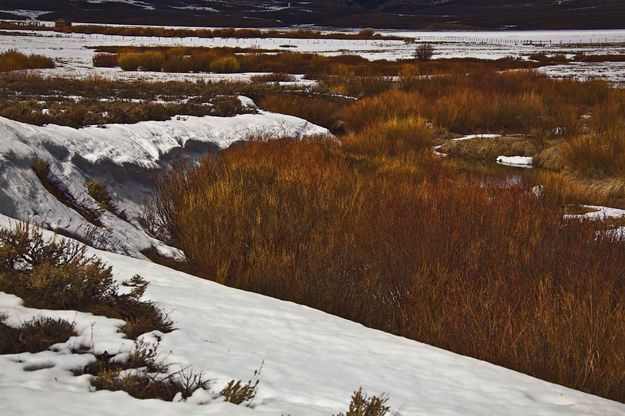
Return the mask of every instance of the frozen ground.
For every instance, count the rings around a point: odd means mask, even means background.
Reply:
[[[59,229],[91,240],[100,247],[141,257],[141,251],[153,247],[165,255],[174,254],[160,243],[146,235],[139,222],[146,199],[154,192],[153,180],[162,169],[181,156],[197,159],[237,142],[255,136],[288,137],[303,137],[313,135],[329,135],[328,130],[296,117],[260,111],[256,114],[245,114],[232,117],[204,117],[178,116],[166,121],[147,121],[129,125],[115,124],[74,129],[70,127],[53,125],[38,127],[0,117],[0,213],[22,219],[44,224],[51,229]],[[31,167],[37,158],[50,162],[52,174],[84,206],[96,209],[98,204],[86,193],[85,181],[95,179],[108,185],[116,205],[129,218],[130,222],[108,212],[102,214],[103,229],[97,229],[78,213],[63,204],[44,188]],[[239,97],[245,105],[254,106],[249,98]]]
[[[68,353],[71,346],[82,345],[98,352],[106,350],[112,354],[128,351],[133,345],[115,332],[122,322],[70,311],[40,311],[23,307],[15,296],[0,293],[0,309],[9,325],[16,325],[38,314],[63,317],[76,323],[79,335],[67,343],[55,345],[58,352],[49,351],[33,354],[0,356],[0,399],[3,414],[14,416],[155,415],[269,415],[328,416],[346,410],[351,392],[361,386],[370,394],[388,393],[393,416],[476,416],[577,415],[615,416],[625,414],[625,405],[572,390],[492,365],[359,325],[303,306],[229,288],[148,262],[105,252],[90,250],[112,266],[117,279],[124,280],[138,273],[151,282],[146,296],[171,313],[177,330],[163,335],[158,351],[173,370],[191,365],[215,381],[216,391],[232,378],[247,380],[263,362],[258,393],[251,409],[215,401],[206,404],[178,403],[133,399],[123,393],[102,392],[90,393],[87,376],[73,377],[68,369],[79,367],[93,359],[90,353],[78,355]],[[9,226],[13,221],[0,215],[0,226]],[[210,397],[197,393],[195,399]],[[146,340],[155,338],[148,333]]]
[[[324,55],[357,54],[370,59],[400,59],[412,57],[415,44],[392,40],[288,39],[281,38],[255,39],[209,38],[168,38],[65,34],[50,32],[15,32],[0,34],[0,50],[15,49],[42,54],[55,58],[60,64],[58,68],[44,72],[50,74],[72,77],[76,76],[99,75],[116,78],[144,78],[153,79],[162,78],[219,79],[223,78],[250,79],[248,74],[234,75],[145,73],[140,74],[102,68],[93,68],[91,61],[93,50],[87,47],[108,45],[129,46],[180,46],[241,47],[268,50],[288,50],[319,53]],[[625,30],[606,30],[602,31],[478,32],[389,32],[411,38],[418,42],[435,42],[435,58],[470,57],[488,59],[508,57],[525,57],[532,53],[545,52],[549,54],[562,53],[571,56],[580,52],[588,54],[625,54]],[[623,78],[623,64],[603,63],[589,63],[549,67],[544,70],[551,76],[597,77],[620,82]]]

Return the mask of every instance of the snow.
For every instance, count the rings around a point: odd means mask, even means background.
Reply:
[[[517,156],[497,156],[497,163],[510,166],[516,167],[531,168],[533,164],[533,157]]]
[[[597,220],[603,220],[613,218],[620,218],[625,217],[625,210],[621,209],[603,206],[593,205],[582,205],[582,207],[588,209],[593,210],[584,214],[566,215],[565,214],[565,218],[579,218]]]
[[[209,414],[232,415],[277,415],[326,416],[346,410],[351,392],[361,386],[370,394],[389,393],[393,414],[402,416],[419,415],[477,416],[490,415],[621,415],[625,413],[625,405],[569,389],[489,364],[376,330],[306,307],[226,287],[138,259],[90,249],[112,267],[117,280],[125,280],[138,273],[151,282],[145,296],[170,312],[177,329],[169,334],[163,334],[159,349],[163,359],[172,366],[172,371],[190,365],[215,380],[215,390],[233,378],[246,380],[263,364],[258,393],[251,409],[212,400],[205,392],[200,392],[187,404],[137,400],[119,392],[88,392],[87,376],[75,377],[67,370],[83,365],[91,359],[91,354],[70,355],[67,346],[79,341],[100,351],[127,352],[133,346],[114,331],[122,322],[71,311],[40,311],[23,307],[15,296],[0,293],[0,310],[12,325],[39,314],[64,317],[77,323],[79,337],[54,347],[57,351],[0,356],[0,398],[5,414],[18,416],[77,415],[133,415],[150,413],[156,415],[199,415]],[[0,215],[0,225],[7,227],[14,221]],[[40,367],[39,371],[23,371]],[[206,405],[193,404],[208,401]]]
[[[451,140],[454,141],[461,141],[474,139],[478,138],[497,138],[502,136],[498,134],[470,134],[472,135],[467,135],[457,138]]]
[[[30,20],[36,20],[40,16],[47,13],[50,13],[50,11],[39,10],[21,9],[1,9],[0,13],[5,13],[26,18]]]
[[[160,170],[181,154],[197,160],[208,154],[254,136],[285,137],[301,138],[316,135],[330,135],[328,130],[296,117],[260,111],[256,114],[245,114],[232,117],[212,117],[177,116],[165,121],[147,121],[134,124],[112,124],[101,126],[90,126],[78,129],[59,125],[34,126],[0,117],[0,213],[46,225],[50,229],[58,228],[76,235],[87,236],[94,233],[99,247],[142,257],[141,251],[153,247],[163,254],[180,257],[178,253],[147,235],[137,220],[142,217],[145,200],[154,193],[153,180]],[[101,220],[105,227],[99,230],[85,220],[80,214],[64,205],[45,189],[30,167],[37,158],[49,161],[54,175],[69,187],[71,194],[87,207],[96,208],[97,204],[86,192],[85,181],[95,179],[107,184],[117,206],[131,219],[130,223],[106,211],[102,215]],[[245,97],[238,97],[245,106],[254,106],[253,101]]]

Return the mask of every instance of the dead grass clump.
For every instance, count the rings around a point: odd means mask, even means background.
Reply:
[[[140,69],[141,63],[141,53],[125,53],[121,54],[117,57],[117,62],[120,68],[125,71],[136,71]]]
[[[388,155],[397,156],[411,151],[420,150],[431,147],[433,143],[434,131],[431,125],[428,125],[427,121],[419,117],[399,118],[392,118],[370,124],[357,134],[346,137],[343,141],[349,150],[360,153],[374,154],[378,154],[382,153]]]
[[[367,397],[367,395],[362,392],[362,387],[360,389],[354,392],[351,398],[349,409],[346,413],[340,413],[336,416],[386,416],[390,410],[390,406],[387,406],[388,399],[385,395]]]
[[[374,327],[604,397],[625,401],[625,354],[621,347],[625,342],[625,299],[620,278],[625,272],[624,243],[600,232],[600,224],[563,220],[560,201],[527,185],[517,186],[486,178],[475,179],[447,172],[436,159],[409,152],[390,158],[382,153],[365,156],[350,152],[349,146],[289,141],[271,141],[234,147],[194,169],[172,171],[162,182],[156,210],[174,244],[185,252],[190,271],[228,285],[304,304]]]
[[[210,391],[213,381],[207,378],[202,374],[189,369],[185,369],[169,375],[150,372],[146,370],[126,370],[114,369],[112,370],[104,370],[91,380],[91,384],[97,390],[123,391],[138,399],[157,399],[167,401],[172,401],[176,398],[186,399],[192,396],[194,392],[200,389]],[[248,404],[255,398],[258,380],[244,384],[240,381],[231,380],[219,395],[226,401],[238,405]]]
[[[92,198],[98,202],[103,209],[113,212],[115,209],[115,205],[111,197],[107,187],[104,183],[96,180],[88,180],[85,184],[87,191]]]
[[[239,62],[235,56],[231,56],[229,57],[223,57],[216,60],[210,63],[210,68],[211,72],[224,73],[233,73],[238,72],[241,66],[240,66]]]
[[[128,293],[121,294],[113,279],[110,267],[106,267],[97,257],[87,255],[85,247],[63,239],[46,241],[40,232],[27,224],[18,226],[12,230],[0,230],[0,290],[20,296],[27,306],[38,308],[77,310],[132,321],[145,322],[139,327],[145,332],[156,330],[167,332],[172,331],[172,324],[163,312],[152,303],[140,300],[147,287],[147,282],[141,278],[136,279],[132,290]],[[138,335],[137,331],[129,331],[128,336],[134,338]]]
[[[124,211],[120,211],[118,207],[113,200],[108,187],[104,183],[94,179],[86,181],[85,186],[87,189],[87,193],[97,202],[102,209],[110,212],[127,221],[128,219]]]
[[[262,369],[262,365],[261,368],[255,371],[252,378],[245,383],[240,380],[232,380],[221,390],[220,394],[224,399],[224,401],[239,405],[246,403],[249,405],[255,397],[257,392],[257,388],[260,381],[260,373]]]
[[[0,54],[0,72],[5,72],[17,70],[53,68],[55,67],[54,61],[50,58],[41,55],[31,54],[25,54],[15,50],[8,50]]]
[[[586,177],[597,178],[601,178],[611,176],[621,176],[625,171],[625,130],[621,134],[617,135],[608,134],[602,135],[591,135],[581,136],[569,141],[568,146],[563,155],[568,165],[573,170]]]
[[[545,145],[534,158],[534,163],[539,167],[543,169],[559,172],[566,168],[566,161],[564,156],[568,145],[565,140],[560,140],[558,141],[548,141]]]
[[[63,319],[57,319],[46,317],[36,317],[24,323],[19,328],[12,328],[0,322],[0,354],[12,354],[28,352],[33,353],[43,351],[55,344],[66,341],[71,337],[76,335],[73,324]]]
[[[116,370],[109,370],[101,373],[91,381],[92,386],[97,390],[122,391],[137,399],[158,399],[171,402],[180,390],[169,377],[161,375],[151,375],[145,372],[140,371],[136,372],[130,371],[122,373]]]
[[[113,68],[118,66],[118,55],[109,53],[95,53],[92,59],[92,62],[95,67],[106,67]]]
[[[158,344],[153,344],[140,341],[135,341],[135,345],[126,361],[114,360],[109,354],[95,355],[96,360],[75,372],[76,375],[89,374],[95,376],[102,376],[106,378],[114,373],[120,373],[125,370],[140,369],[151,374],[167,372],[167,366],[159,359],[157,351]]]

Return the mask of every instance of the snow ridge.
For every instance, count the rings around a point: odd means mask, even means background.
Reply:
[[[144,202],[154,193],[153,181],[160,171],[182,155],[197,160],[210,153],[214,153],[235,143],[255,136],[300,138],[316,135],[330,135],[328,130],[296,117],[260,111],[256,114],[244,114],[231,117],[204,117],[178,116],[166,121],[147,121],[134,124],[114,124],[77,129],[59,125],[34,126],[0,117],[0,213],[24,220],[28,220],[83,237],[97,233],[103,242],[98,247],[141,257],[141,250],[155,248],[165,255],[176,254],[145,233],[140,224]],[[97,203],[87,193],[85,181],[95,179],[108,185],[114,201],[131,221],[127,222],[113,214],[104,211],[101,220],[107,230],[97,230],[75,211],[65,206],[44,188],[31,167],[37,158],[50,162],[52,173],[66,185],[74,197],[90,207],[97,207]],[[253,105],[251,100],[241,97],[242,104]]]

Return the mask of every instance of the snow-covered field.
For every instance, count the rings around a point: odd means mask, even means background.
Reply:
[[[7,315],[7,323],[16,325],[38,314],[65,318],[76,323],[79,336],[55,347],[57,351],[0,356],[0,400],[3,415],[18,416],[77,415],[205,415],[271,415],[328,416],[346,410],[351,393],[360,386],[370,394],[388,393],[393,414],[397,416],[574,415],[616,416],[625,414],[625,405],[575,391],[486,363],[368,328],[303,306],[229,288],[145,261],[90,249],[112,267],[116,278],[122,281],[138,273],[150,282],[146,296],[170,313],[177,330],[163,335],[158,351],[173,370],[190,365],[215,381],[215,391],[232,378],[247,380],[263,363],[258,393],[250,408],[214,401],[201,405],[196,403],[211,396],[200,391],[187,404],[134,399],[124,393],[89,392],[88,376],[74,377],[69,370],[83,365],[94,358],[89,354],[70,354],[69,349],[77,344],[113,354],[128,351],[133,344],[115,332],[121,321],[70,311],[41,311],[23,307],[15,296],[0,293],[0,313]],[[15,222],[0,215],[0,226],[8,227]],[[146,340],[155,338],[148,334]]]
[[[166,121],[147,121],[129,125],[115,124],[74,129],[70,127],[53,125],[38,127],[0,117],[0,213],[21,219],[45,224],[51,229],[60,229],[75,235],[88,236],[95,228],[75,211],[64,205],[45,189],[31,168],[34,161],[40,159],[50,162],[53,175],[67,186],[74,197],[87,207],[97,208],[96,202],[87,194],[85,183],[88,179],[95,179],[107,184],[115,202],[131,221],[127,222],[113,214],[104,211],[101,218],[106,230],[98,230],[98,239],[107,241],[103,247],[142,258],[141,251],[153,247],[168,255],[172,254],[163,244],[146,235],[137,220],[142,216],[145,200],[153,193],[153,179],[160,169],[182,154],[197,159],[208,153],[223,149],[236,142],[256,136],[287,137],[300,137],[329,134],[328,130],[296,117],[260,111],[256,114],[245,114],[232,117],[203,117],[179,116]],[[249,106],[255,105],[249,98],[239,97],[243,104]]]
[[[94,68],[91,61],[94,52],[90,47],[107,45],[114,46],[190,46],[255,48],[261,50],[289,50],[301,52],[312,52],[326,55],[357,54],[370,59],[384,59],[393,60],[413,57],[414,44],[395,40],[288,39],[281,38],[251,39],[217,38],[168,38],[67,34],[51,32],[15,32],[0,35],[0,52],[9,49],[14,49],[41,54],[55,58],[60,64],[56,69],[42,71],[53,76],[82,77],[90,75],[99,75],[112,78],[147,79],[177,78],[196,79],[249,79],[249,74],[222,75],[214,74],[182,74],[122,72],[118,69]],[[413,39],[417,42],[435,42],[435,58],[471,57],[475,58],[492,59],[507,57],[526,57],[532,53],[565,54],[570,57],[577,53],[594,54],[625,54],[625,30],[605,30],[601,31],[511,31],[489,32],[388,32]],[[588,63],[555,66],[544,69],[550,76],[597,77],[613,81],[623,81],[623,64],[603,63]]]

